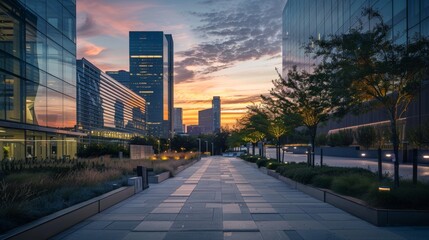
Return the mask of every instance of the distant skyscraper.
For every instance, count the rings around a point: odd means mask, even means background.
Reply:
[[[208,109],[202,110],[198,112],[198,124],[200,128],[202,133],[206,134],[213,133],[213,110],[211,107],[210,109]]]
[[[178,134],[183,133],[184,133],[183,123],[182,118],[183,120],[183,112],[182,108],[174,108],[173,125],[174,133]]]
[[[108,75],[120,83],[128,88],[130,88],[129,84],[130,80],[130,75],[128,71],[122,70],[118,70],[120,71],[106,71],[107,76]]]
[[[213,129],[214,133],[219,133],[221,130],[221,101],[219,96],[214,96],[212,101],[213,117]]]
[[[173,54],[173,40],[170,34],[165,35],[160,31],[138,31],[129,33],[130,84],[130,88],[145,99],[147,103],[147,126],[148,134],[157,137],[170,137],[173,132],[172,126],[173,94],[173,87],[174,83],[173,74],[173,63],[174,59]]]

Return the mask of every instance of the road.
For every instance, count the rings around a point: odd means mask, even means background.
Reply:
[[[374,172],[378,172],[378,164],[376,159],[369,159],[351,158],[339,157],[323,156],[323,164],[329,166],[352,167],[356,167],[365,168],[370,170]],[[306,162],[308,157],[304,154],[294,154],[285,152],[285,161],[292,162]],[[406,179],[412,179],[412,164],[401,164],[399,172],[401,178]],[[425,165],[421,166],[418,166],[418,180],[424,182],[429,182],[429,166]],[[393,177],[393,163],[383,162],[382,167],[383,172]],[[266,153],[267,157],[275,158],[275,148],[267,148]],[[315,165],[320,165],[320,155],[316,155],[315,160]]]

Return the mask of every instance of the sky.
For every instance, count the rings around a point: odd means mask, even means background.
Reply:
[[[116,70],[129,70],[128,31],[162,31],[166,34],[172,34],[174,42],[175,73],[174,106],[183,108],[183,122],[187,125],[198,124],[198,110],[211,108],[212,96],[221,96],[222,114],[221,121],[223,127],[233,127],[238,119],[246,112],[246,106],[259,102],[261,94],[266,94],[272,86],[271,81],[278,77],[275,68],[281,69],[281,14],[286,0],[77,0],[77,58],[85,57],[103,71]]]

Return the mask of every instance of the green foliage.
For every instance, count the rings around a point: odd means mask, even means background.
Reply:
[[[352,174],[350,175],[345,175],[337,177],[332,181],[332,190],[341,194],[356,197],[361,197],[364,195],[368,193],[371,188],[375,187],[375,179],[370,177],[358,174]]]
[[[266,167],[271,170],[275,170],[279,167],[285,165],[282,163],[280,163],[276,161],[270,161],[267,165],[266,163]]]
[[[316,146],[323,146],[327,144],[327,134],[319,134],[316,138],[315,140]]]
[[[374,128],[375,127],[369,126],[363,126],[365,127],[361,127],[357,128],[356,135],[355,133],[356,140],[358,144],[366,149],[367,149],[374,145],[376,141],[376,132]]]
[[[95,143],[87,145],[82,144],[78,146],[78,154],[77,152],[78,157],[86,158],[91,157],[97,157],[101,156],[108,155],[115,157],[118,157],[119,152],[123,152],[124,157],[125,156],[129,156],[129,149],[125,146],[114,143]]]
[[[423,123],[420,127],[415,127],[407,131],[407,138],[410,143],[415,147],[421,146],[422,147],[429,147],[429,122],[425,122],[427,123]]]
[[[350,146],[353,142],[353,134],[351,130],[341,130],[337,133],[333,133],[328,135],[327,138],[327,144],[332,147],[337,146]]]
[[[429,185],[420,183],[415,185],[410,181],[402,181],[399,188],[393,188],[391,181],[383,185],[391,187],[391,191],[387,192],[383,191],[379,191],[376,187],[372,188],[368,197],[368,202],[372,205],[376,207],[384,208],[403,209],[421,209],[428,210],[427,204],[429,201]]]
[[[239,157],[246,161],[254,163],[256,163],[259,158],[260,160],[260,157],[259,156],[249,155],[242,155]]]
[[[312,180],[312,185],[316,187],[328,189],[331,187],[332,182],[334,178],[333,176],[326,175],[322,174],[324,175],[316,175]]]

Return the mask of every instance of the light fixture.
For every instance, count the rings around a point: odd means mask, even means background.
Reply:
[[[389,192],[390,191],[390,187],[382,186],[381,186],[377,189],[380,191],[385,192]]]
[[[390,154],[386,154],[385,156],[389,158],[393,155]]]
[[[429,159],[429,155],[423,155],[424,160],[425,159]]]
[[[366,157],[366,153],[361,153],[361,157]]]

